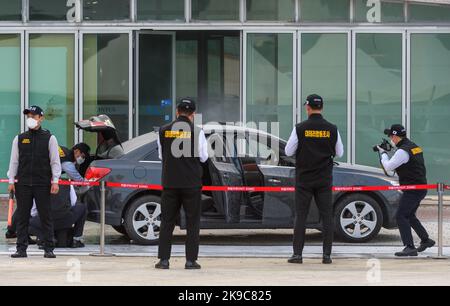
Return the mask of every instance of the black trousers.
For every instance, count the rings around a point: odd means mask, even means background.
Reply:
[[[293,249],[295,255],[302,255],[305,243],[306,229],[306,224],[311,204],[312,199],[314,199],[318,207],[323,225],[323,231],[322,231],[324,239],[323,244],[323,255],[331,255],[334,236],[334,224],[332,198],[332,186],[330,182],[325,184],[316,186],[297,186],[295,199],[296,211],[294,232]]]
[[[17,251],[26,251],[28,247],[29,229],[29,224],[32,206],[33,206],[33,200],[35,201],[42,227],[42,235],[45,251],[51,251],[54,249],[53,234],[53,229],[50,211],[50,186],[28,186],[15,184],[16,192],[17,206],[16,215],[17,237]]]
[[[186,259],[189,261],[195,261],[198,259],[200,234],[201,198],[201,188],[197,188],[193,189],[165,189],[162,194],[161,222],[160,235],[160,240],[158,258],[166,260],[170,259],[172,243],[173,233],[176,223],[180,213],[180,209],[183,207],[186,215],[187,228],[186,251]]]
[[[419,220],[416,215],[417,211],[420,206],[421,202],[426,196],[427,192],[426,190],[410,190],[404,192],[400,200],[399,208],[397,214],[397,221],[399,228],[402,240],[405,246],[409,246],[414,247],[414,241],[412,233],[412,228],[416,232],[420,239],[425,242],[429,239],[429,235],[427,231],[423,226]]]

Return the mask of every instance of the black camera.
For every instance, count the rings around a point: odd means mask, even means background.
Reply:
[[[378,146],[382,148],[384,150],[388,152],[392,150],[393,148],[391,144],[388,140],[384,139],[383,139],[382,143],[378,145],[373,147],[373,151],[376,152],[378,152],[379,151]]]

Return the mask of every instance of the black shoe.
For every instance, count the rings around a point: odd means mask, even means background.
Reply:
[[[170,263],[169,265],[169,260],[160,260],[155,266],[156,269],[169,269]]]
[[[332,264],[333,262],[331,256],[327,255],[325,255],[324,254],[322,263],[325,264]]]
[[[403,251],[395,253],[395,256],[400,257],[413,257],[418,256],[418,250],[416,248],[409,246],[407,246]]]
[[[54,253],[52,252],[54,251],[45,251],[44,256],[44,258],[51,259],[55,259],[56,257]]]
[[[17,238],[17,237],[16,233],[8,230],[5,234],[5,238],[8,239],[13,239]]]
[[[430,239],[429,239],[426,241],[421,243],[418,249],[416,250],[420,253],[425,251],[426,249],[434,247],[436,243],[434,240]]]
[[[288,260],[288,263],[295,264],[303,264],[303,260],[302,255],[295,255],[291,256]]]
[[[24,251],[17,251],[17,252],[11,255],[11,258],[17,259],[18,258],[27,258],[27,253]]]
[[[201,269],[201,266],[195,261],[187,261],[185,265],[185,269],[190,270],[197,270]]]
[[[73,240],[73,242],[71,248],[84,248],[85,246],[85,244],[78,240]]]

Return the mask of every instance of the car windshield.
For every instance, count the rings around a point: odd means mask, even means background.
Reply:
[[[122,144],[124,151],[125,155],[139,148],[144,145],[152,142],[157,140],[157,133],[155,132],[151,132],[146,134],[145,134],[127,141]]]

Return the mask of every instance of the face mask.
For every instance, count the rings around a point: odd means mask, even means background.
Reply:
[[[35,129],[38,125],[38,121],[33,118],[27,118],[26,121],[27,127],[30,129]]]
[[[83,164],[85,162],[85,158],[84,158],[80,156],[81,157],[77,157],[76,159],[76,163],[79,165]]]

